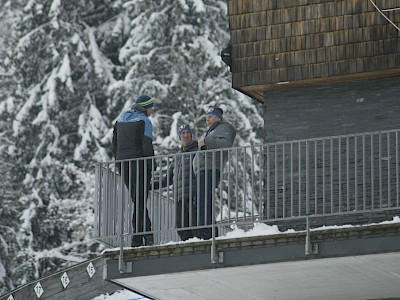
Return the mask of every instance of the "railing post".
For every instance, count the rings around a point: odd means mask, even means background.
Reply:
[[[311,238],[310,225],[309,216],[306,216],[306,232],[305,251],[305,255],[307,256],[314,255],[318,254],[318,244],[316,243],[311,243]]]
[[[211,226],[212,234],[211,257],[211,263],[214,264],[218,263],[217,258],[216,240],[215,237],[215,207],[216,203],[215,199],[216,179],[216,174],[215,153],[215,149],[212,153],[212,189],[211,200],[212,198],[211,204],[212,202],[211,209],[212,213],[211,222],[212,228]]]

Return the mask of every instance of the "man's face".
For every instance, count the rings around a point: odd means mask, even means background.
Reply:
[[[205,117],[206,123],[208,128],[209,128],[216,122],[220,121],[220,118],[217,117],[211,114],[207,114]]]
[[[180,134],[181,144],[184,148],[185,147],[191,144],[192,140],[192,136],[190,132],[187,130],[185,130]]]
[[[151,107],[147,109],[147,115],[150,116],[154,111],[154,107]]]

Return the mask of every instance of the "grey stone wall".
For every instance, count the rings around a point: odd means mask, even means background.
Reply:
[[[324,85],[266,92],[264,96],[265,118],[265,142],[286,141],[309,138],[348,134],[400,128],[400,77],[391,77]]]

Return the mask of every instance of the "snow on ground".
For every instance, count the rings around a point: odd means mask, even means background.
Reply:
[[[124,290],[126,289],[115,292],[111,295],[107,294],[103,294],[92,299],[95,300],[141,300],[150,299],[143,296],[137,294],[128,290]]]

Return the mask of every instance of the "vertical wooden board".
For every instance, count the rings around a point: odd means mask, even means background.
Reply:
[[[325,4],[325,8],[326,12],[325,13],[326,17],[332,18],[337,16],[337,3],[336,1]]]
[[[321,76],[321,64],[317,63],[319,64],[316,64],[312,65],[312,73],[314,78],[320,78]]]
[[[265,55],[261,55],[257,57],[258,62],[257,63],[259,67],[259,70],[265,70],[266,68],[266,57]]]
[[[228,0],[228,4],[227,8],[228,16],[234,15],[239,13],[238,6],[238,1],[236,0]]]
[[[236,0],[237,2],[237,13],[239,14],[243,14],[243,2],[247,0]]]
[[[400,43],[399,39],[391,38],[384,41],[384,53],[387,54],[397,53],[400,52]]]
[[[250,57],[248,60],[247,64],[247,68],[246,71],[250,71],[253,72],[258,70],[259,69],[258,64],[258,57]]]
[[[267,10],[266,13],[266,25],[273,25],[275,24],[274,17],[276,13],[276,11],[274,10]]]
[[[247,41],[250,42],[256,42],[257,40],[257,28],[250,28],[249,30],[248,37]]]
[[[317,49],[311,49],[307,52],[309,52],[309,56],[310,64],[314,64],[317,63]]]
[[[289,44],[288,38],[282,38],[280,39],[279,40],[279,52],[282,53],[289,51],[290,46],[290,42]]]
[[[356,14],[362,12],[362,4],[363,2],[356,0],[347,0],[346,2],[345,13],[348,14]]]
[[[313,34],[317,33],[316,26],[316,20],[310,20],[307,22],[308,28],[308,29],[306,33],[307,34]]]
[[[353,19],[351,15],[344,15],[343,17],[343,21],[344,29],[352,29],[353,27],[353,22],[352,24]]]
[[[247,43],[244,45],[245,51],[245,55],[243,56],[247,57],[251,57],[255,55],[254,52],[254,50],[253,43]]]
[[[297,65],[295,66],[294,67],[294,78],[295,76],[294,81],[295,81],[303,79],[302,77],[301,66]]]
[[[264,41],[265,40],[266,32],[266,26],[261,26],[256,28],[257,34],[257,41],[260,43]]]
[[[280,68],[278,69],[279,71],[279,77],[277,82],[279,83],[286,82],[288,81],[288,77],[287,68]]]
[[[365,26],[365,24],[363,24],[363,20],[364,18],[362,14],[356,14],[352,16],[353,20],[353,27],[355,28],[359,28],[363,26]]]
[[[324,48],[317,48],[316,51],[316,60],[318,64],[321,63],[325,62],[326,60],[326,52]]]
[[[269,46],[270,41],[268,40],[262,40],[259,45],[260,47],[260,54],[263,55],[268,54],[270,53]]]
[[[297,8],[294,7],[286,9],[284,15],[282,17],[282,21],[285,23],[297,22]]]
[[[273,25],[271,29],[271,38],[274,39],[281,38],[285,37],[285,25],[283,24],[279,24],[277,25]]]
[[[349,75],[351,73],[357,73],[357,60],[352,58],[347,60],[346,64],[348,67],[348,71]]]
[[[265,12],[255,12],[257,13],[253,13],[249,14],[250,18],[250,22],[249,26],[252,27],[265,26],[267,25],[267,21],[265,16]]]
[[[297,22],[293,23],[291,29],[291,34],[289,35],[288,33],[288,36],[300,36],[303,35],[303,25],[304,21],[300,22]]]
[[[284,10],[280,9],[276,9],[278,10],[274,10],[273,13],[274,24],[280,24],[284,23],[282,21],[282,11]]]
[[[260,51],[260,42],[258,41],[253,43],[253,47],[254,55],[259,56],[261,54]]]
[[[244,31],[246,30],[237,30],[236,33],[236,43],[240,44],[245,42],[245,36]]]
[[[340,31],[344,29],[344,17],[342,16],[338,16],[334,18],[333,18],[335,26],[333,27],[335,31]]]
[[[304,51],[302,50],[297,51],[293,52],[294,58],[294,65],[303,65],[305,62]]]
[[[277,69],[272,69],[271,72],[271,83],[275,83],[279,82],[279,70]]]
[[[338,66],[337,62],[329,62],[328,65],[328,76],[334,76],[338,75]]]
[[[357,58],[355,59],[356,63],[356,72],[359,73],[364,72],[364,58]]]
[[[241,14],[240,16],[239,14],[239,19],[240,19],[238,28],[241,29],[247,29],[246,22],[246,16],[245,14]]]
[[[240,17],[236,15],[234,16],[229,16],[228,23],[229,23],[229,27],[231,31],[233,30],[240,29]]]
[[[268,52],[272,54],[273,53],[277,53],[279,50],[279,39],[272,39],[270,40],[269,41],[269,50]]]
[[[306,20],[305,15],[305,6],[298,6],[300,7],[296,7],[295,11],[296,17],[296,22],[298,22]]]
[[[355,55],[358,57],[365,57],[366,55],[366,47],[367,43],[355,43],[354,45],[353,43]]]
[[[291,82],[295,80],[295,67],[293,66],[289,66],[287,69],[287,81]]]
[[[252,1],[253,11],[257,12],[262,11],[264,10],[262,5],[262,1],[263,2],[265,1],[253,0]]]
[[[251,0],[243,0],[242,5],[243,5],[242,9],[242,13],[249,13],[254,11],[253,8],[253,1]]]
[[[284,38],[291,38],[292,34],[291,35],[293,23],[285,23],[284,26],[284,30],[285,34]]]
[[[330,63],[326,62],[322,64],[320,64],[321,76],[324,77],[328,77],[329,73],[329,64]]]
[[[263,70],[261,73],[261,77],[263,81],[263,83],[267,82],[270,83],[272,81],[271,70]]]
[[[388,60],[388,65],[389,67],[388,66],[389,69],[394,68],[400,67],[396,65],[396,54],[390,54],[390,56],[389,54],[387,58]]]

